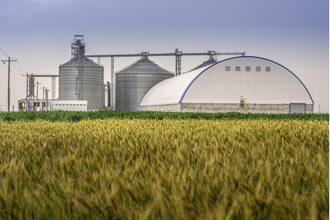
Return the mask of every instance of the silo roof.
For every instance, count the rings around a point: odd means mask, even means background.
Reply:
[[[149,73],[170,74],[174,74],[161,67],[157,64],[147,58],[143,58],[138,61],[124,69],[118,72],[117,73],[117,74],[132,73]]]
[[[200,68],[208,66],[217,62],[217,61],[213,59],[210,59],[206,61],[194,68],[189,71],[189,72],[197,69],[201,69]]]
[[[96,63],[92,60],[87,58],[88,57],[83,56],[79,56],[81,57],[71,59],[71,60],[66,63],[65,63],[60,66],[99,66],[97,67],[102,66]]]

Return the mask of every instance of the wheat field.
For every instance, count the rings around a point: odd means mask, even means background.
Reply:
[[[41,121],[29,122],[25,121],[7,122],[0,121],[0,219],[7,219],[234,219],[328,219],[329,211],[329,123],[324,121],[272,120],[171,120],[109,119],[105,120],[85,120],[77,122],[51,122]]]

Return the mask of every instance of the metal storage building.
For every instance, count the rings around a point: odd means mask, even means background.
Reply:
[[[160,82],[164,80],[174,76],[174,74],[164,69],[155,63],[151,61],[146,57],[143,58],[121,71],[116,73],[116,111],[137,111],[140,103],[145,94],[155,85]]]
[[[218,62],[189,72],[173,78],[162,81],[149,90],[140,103],[140,110],[159,111],[194,112],[242,112],[243,110],[248,113],[313,113],[314,103],[313,99],[307,88],[299,78],[292,71],[280,64],[274,61],[265,58],[253,56],[241,56],[227,59]],[[245,100],[241,106],[241,100]]]

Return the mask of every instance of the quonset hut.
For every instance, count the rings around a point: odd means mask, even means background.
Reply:
[[[241,56],[227,59],[218,62],[201,68],[195,69],[179,76],[162,81],[149,90],[140,103],[140,110],[145,111],[164,111],[187,112],[237,112],[258,113],[313,113],[314,103],[312,96],[301,80],[292,71],[280,64],[274,61],[265,58],[252,56]]]

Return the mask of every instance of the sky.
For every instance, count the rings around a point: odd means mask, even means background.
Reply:
[[[87,54],[136,53],[144,51],[155,52],[174,52],[176,47],[185,52],[205,52],[211,50],[227,52],[245,51],[248,55],[265,57],[280,63],[288,68],[300,78],[310,91],[315,103],[315,112],[329,112],[329,0],[278,0],[274,1],[266,0],[154,0],[117,0],[0,0],[0,59],[6,59],[8,55],[19,62],[12,63],[11,86],[11,102],[17,110],[17,101],[25,97],[25,73],[46,74],[58,74],[58,67],[69,60],[71,56],[70,47],[74,34],[81,34],[85,36]],[[7,64],[0,63],[0,110],[7,110]],[[183,57],[182,71],[187,71],[205,61],[208,57]],[[154,58],[149,58],[174,73],[174,58]],[[115,60],[115,70],[117,71],[135,62],[138,58],[121,58]],[[101,59],[101,63],[105,68],[105,81],[110,81],[110,59]],[[50,79],[37,79],[41,84],[39,90],[40,95],[43,86],[50,88]],[[218,61],[227,57],[219,56]]]

